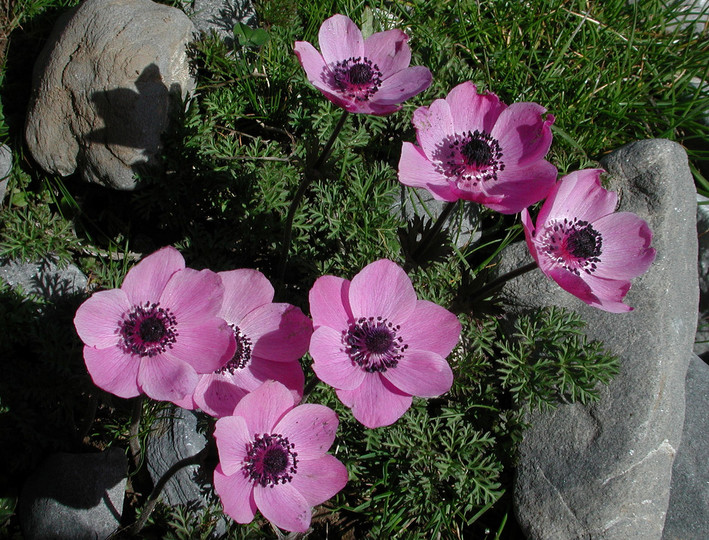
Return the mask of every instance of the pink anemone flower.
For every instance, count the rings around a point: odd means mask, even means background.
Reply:
[[[286,303],[273,303],[274,289],[266,277],[258,271],[247,268],[219,273],[224,287],[224,300],[219,314],[232,328],[236,341],[236,350],[233,356],[212,373],[201,376],[194,393],[194,404],[205,412],[216,417],[230,415],[241,398],[269,379],[281,382],[292,392],[296,401],[300,401],[303,395],[304,375],[299,360],[307,351],[312,330],[312,323],[299,308]]]
[[[546,197],[557,178],[557,169],[544,158],[550,147],[552,139],[551,127],[555,116],[546,113],[546,109],[535,103],[514,103],[508,107],[494,94],[478,94],[475,84],[465,82],[452,89],[445,99],[437,99],[428,107],[419,107],[413,117],[418,146],[408,142],[403,143],[399,167],[399,179],[402,184],[427,189],[437,199],[451,202],[460,199],[473,201],[504,214],[516,213]]]
[[[591,306],[613,313],[626,312],[634,309],[622,302],[631,285],[630,280],[648,270],[656,255],[655,249],[651,248],[652,232],[644,220],[631,212],[614,212],[617,202],[617,193],[602,188],[600,181],[601,169],[586,169],[567,174],[554,186],[541,209],[534,225],[527,209],[523,210],[521,217],[529,250],[542,271],[564,289]]]
[[[369,264],[350,281],[333,276],[322,276],[316,281],[309,294],[310,307],[315,328],[310,345],[314,371],[321,380],[335,388],[339,399],[352,410],[354,417],[366,427],[373,428],[392,424],[406,412],[412,403],[412,396],[429,397],[440,396],[450,389],[454,377],[446,359],[458,341],[462,327],[456,316],[442,307],[426,300],[419,300],[408,276],[396,263],[384,259]]]
[[[310,82],[330,101],[350,112],[378,115],[386,115],[401,109],[400,103],[425,90],[431,84],[432,76],[428,68],[421,66],[409,67],[411,52],[407,42],[409,37],[400,30],[396,29],[375,33],[366,39],[352,20],[345,16],[337,14],[324,21],[319,30],[319,42],[322,54],[317,51],[309,42],[297,41],[294,50]]]
[[[336,413],[327,407],[317,404],[295,405],[292,392],[278,382],[269,381],[247,395],[236,405],[232,416],[221,417],[216,423],[214,435],[217,445],[220,462],[214,471],[214,487],[222,502],[225,512],[240,524],[252,522],[257,509],[273,524],[288,531],[306,532],[311,520],[311,508],[328,500],[346,485],[348,478],[347,470],[341,462],[327,452],[334,440],[339,421]]]
[[[223,287],[217,274],[209,270],[197,271],[186,267],[182,255],[173,247],[165,247],[145,258],[128,272],[120,289],[96,292],[78,308],[74,322],[78,334],[85,345],[83,352],[85,363],[94,383],[101,388],[123,398],[133,397],[143,393],[154,399],[178,402],[193,391],[198,381],[198,374],[212,372],[234,354],[235,344],[233,334],[218,313],[222,303]]]

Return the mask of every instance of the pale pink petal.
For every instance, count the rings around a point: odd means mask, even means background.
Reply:
[[[291,362],[299,359],[307,352],[312,332],[312,323],[302,312],[299,308],[285,303],[269,303],[253,310],[242,319],[239,328],[252,342],[252,354],[270,360],[280,362]]]
[[[358,112],[368,114],[381,116],[385,116],[401,110],[402,106],[395,104],[382,104],[375,101],[371,101],[361,102],[363,105],[360,110],[354,112]]]
[[[348,480],[348,471],[342,463],[332,455],[326,454],[317,459],[300,461],[297,472],[293,477],[291,484],[305,499],[310,506],[316,506],[328,500],[344,488]]]
[[[635,214],[628,212],[610,214],[593,222],[592,227],[602,235],[602,251],[595,275],[600,278],[626,280],[631,279],[647,271],[655,258],[656,252],[650,245],[652,238],[652,233],[647,223]]]
[[[283,434],[288,437],[289,442],[295,445],[294,450],[298,455],[298,460],[310,460],[319,458],[330,448],[334,441],[339,422],[338,415],[331,409],[321,404],[303,404],[294,408],[285,415],[274,428],[274,432]]]
[[[195,410],[199,407],[194,400],[194,393],[190,393],[181,399],[174,399],[170,401],[179,407],[189,410]]]
[[[400,71],[383,80],[381,85],[376,93],[371,99],[373,105],[383,106],[399,104],[420,93],[427,89],[430,85],[432,81],[432,75],[429,69],[423,66],[413,66]]]
[[[525,168],[510,167],[498,173],[498,180],[487,185],[490,202],[483,202],[488,208],[504,214],[512,214],[520,212],[525,208],[534,204],[545,198],[555,185],[557,177],[557,168],[546,160],[537,160]],[[493,201],[497,197],[502,197],[499,201]]]
[[[413,314],[402,327],[399,334],[409,349],[427,351],[431,351],[445,358],[449,355],[458,342],[461,331],[461,324],[455,315],[437,304],[423,300],[418,300]]]
[[[534,237],[536,231],[529,212],[526,208],[522,210],[520,217],[523,227],[525,235],[525,239],[530,253],[538,265],[539,263],[539,258],[536,245],[534,241]]]
[[[426,351],[408,350],[398,362],[396,367],[388,369],[380,375],[404,393],[422,397],[437,397],[450,390],[453,380],[453,373],[447,361],[436,353]]]
[[[404,32],[398,29],[395,29],[386,31],[374,33],[364,41],[364,56],[378,66],[384,80],[395,73],[408,67],[411,59],[411,52],[407,43],[408,37]]]
[[[614,211],[617,203],[617,196],[615,192],[605,190],[600,184],[600,174],[604,171],[601,169],[585,169],[575,171],[561,178],[549,193],[539,213],[536,223],[539,228],[546,222],[552,220],[562,220],[566,218],[582,220],[592,222]]]
[[[253,357],[248,366],[242,370],[237,370],[234,375],[243,374],[243,379],[239,380],[240,385],[245,389],[252,390],[264,382],[270,379],[280,382],[290,390],[296,403],[302,399],[304,388],[304,374],[303,369],[298,361],[288,362],[274,362],[257,357]],[[247,376],[250,380],[246,380]]]
[[[514,103],[501,113],[490,135],[499,142],[503,154],[502,158],[507,166],[516,166],[523,167],[545,156],[549,150],[552,140],[551,126],[554,121],[553,115],[541,116],[546,112],[545,108],[535,103]]]
[[[364,56],[364,41],[361,32],[354,22],[344,15],[337,14],[323,21],[319,31],[319,43],[323,58],[328,65],[332,65],[339,61],[342,61],[353,57],[356,58]]]
[[[378,374],[374,373],[368,375],[356,390],[336,390],[336,394],[343,404],[351,408],[354,416],[360,423],[369,428],[375,428],[389,425],[395,422],[408,410],[412,403],[412,397],[402,392]]]
[[[589,304],[602,310],[614,313],[621,313],[633,310],[633,308],[621,302],[631,287],[630,281],[605,279],[591,275],[586,275],[584,279],[591,289],[596,298],[596,302],[589,302]]]
[[[178,319],[177,329],[178,337],[172,347],[165,350],[164,356],[188,363],[198,374],[212,373],[224,365],[233,355],[235,351],[235,340],[233,332],[222,320],[215,317],[209,317],[200,325],[184,324]]]
[[[409,142],[402,143],[402,150],[398,168],[399,174],[399,180],[402,184],[418,188],[426,188],[437,200],[453,201],[459,198],[451,192],[450,183],[446,177],[437,171],[434,165],[425,155],[421,149]]]
[[[173,276],[166,285],[160,299],[161,306],[170,309],[177,319],[179,325],[188,322],[192,324],[201,324],[205,317],[214,318],[221,309],[224,289],[219,275],[207,269],[199,271],[190,268],[186,268]]]
[[[499,116],[507,107],[494,93],[478,94],[476,87],[472,82],[468,81],[453,88],[445,99],[449,105],[454,124],[455,133],[466,133],[470,131],[480,130],[490,134]]]
[[[306,500],[291,483],[272,486],[254,485],[254,499],[258,508],[265,518],[278,527],[291,532],[306,532],[310,526],[311,516],[311,508]]]
[[[382,259],[369,264],[358,273],[352,280],[349,294],[350,306],[355,319],[362,317],[384,317],[394,324],[400,324],[406,321],[415,308],[417,297],[410,279],[402,268],[392,261],[386,259]]]
[[[350,281],[334,276],[326,275],[318,278],[309,292],[309,304],[314,326],[326,325],[334,328],[345,329],[353,318],[349,306],[349,293]]]
[[[234,409],[234,416],[241,416],[246,420],[250,433],[270,433],[273,427],[295,404],[292,393],[281,383],[274,381],[268,381],[242,398]]]
[[[414,112],[412,122],[416,129],[417,141],[425,156],[431,161],[435,161],[440,158],[440,151],[446,140],[455,134],[452,115],[448,103],[442,99],[437,99],[428,107],[420,107]]]
[[[234,381],[234,377],[228,373],[222,374],[213,373],[202,375],[194,391],[194,402],[200,409],[211,416],[219,418],[232,415],[237,404],[244,397],[248,391],[256,388],[260,384],[256,384],[251,388],[245,388]]]
[[[193,393],[199,379],[197,374],[191,366],[185,362],[168,358],[161,354],[151,357],[146,357],[142,359],[138,372],[138,385],[144,393],[153,399],[167,401],[180,400],[188,394]]]
[[[368,102],[359,102],[342,94],[339,89],[326,82],[317,80],[311,82],[325,97],[337,106],[353,113],[371,113],[371,108]]]
[[[563,289],[575,296],[587,304],[598,304],[598,299],[594,294],[586,281],[573,273],[557,266],[551,266],[547,270],[540,260],[540,268]]]
[[[256,433],[250,432],[245,419],[239,416],[227,416],[217,420],[215,424],[214,437],[216,441],[220,463],[222,470],[225,475],[239,474],[247,457],[249,445],[253,442]]]
[[[124,291],[120,289],[113,289],[95,293],[78,307],[74,320],[74,324],[77,332],[84,344],[99,348],[104,348],[116,345],[120,339],[119,331],[122,326],[123,316],[132,308]]]
[[[328,79],[328,75],[329,70],[322,56],[309,42],[295,41],[294,51],[301,65],[305,71],[308,79],[311,83],[322,82]]]
[[[224,511],[227,514],[238,523],[244,524],[249,523],[254,519],[257,508],[253,494],[253,483],[240,472],[227,476],[222,471],[221,465],[217,465],[214,474],[214,488],[221,500]]]
[[[219,315],[229,323],[239,326],[242,319],[250,312],[258,307],[272,302],[274,295],[274,289],[270,282],[261,272],[251,269],[239,269],[218,273],[224,287],[223,302]]]
[[[106,391],[123,398],[135,397],[141,393],[137,383],[140,360],[138,356],[124,353],[120,347],[114,346],[102,349],[97,349],[86,346],[83,351],[84,360],[88,371],[95,385]]]
[[[327,384],[335,388],[351,390],[357,388],[365,378],[366,372],[353,362],[344,350],[344,346],[342,342],[342,332],[326,326],[322,326],[313,333],[310,346],[310,353],[314,361],[312,368],[318,378]]]
[[[159,298],[169,279],[177,272],[185,268],[184,258],[175,248],[168,246],[155,252],[142,260],[127,273],[121,288],[126,294],[132,305],[144,304],[146,302],[156,302]]]

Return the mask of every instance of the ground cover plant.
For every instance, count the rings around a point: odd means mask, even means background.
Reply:
[[[707,128],[701,121],[709,99],[691,79],[706,79],[708,39],[667,24],[678,8],[655,2],[479,2],[264,2],[257,4],[261,33],[237,27],[233,46],[208,35],[190,50],[199,85],[165,136],[164,174],[141,177],[142,190],[120,194],[43,173],[22,150],[22,125],[31,64],[58,13],[77,2],[38,0],[4,4],[2,15],[12,32],[2,68],[0,139],[13,147],[16,159],[1,215],[0,257],[75,262],[90,278],[90,291],[59,303],[23,295],[2,285],[0,340],[3,357],[14,359],[0,385],[1,427],[10,470],[1,494],[7,510],[2,532],[18,534],[14,507],[20,483],[48,451],[88,451],[116,445],[130,450],[137,466],[153,419],[166,403],[140,400],[138,394],[206,410],[239,406],[214,399],[214,379],[235,375],[217,362],[183,377],[187,387],[198,377],[201,390],[187,403],[185,394],[140,378],[110,386],[90,369],[100,347],[72,324],[76,313],[90,293],[117,296],[116,290],[139,287],[127,274],[167,245],[180,281],[205,280],[225,294],[236,269],[256,269],[273,288],[236,312],[210,312],[247,336],[253,311],[289,313],[309,332],[304,313],[312,317],[317,337],[297,369],[281,381],[292,394],[274,386],[264,390],[282,396],[283,410],[296,411],[287,394],[337,414],[339,425],[330,451],[331,477],[340,477],[335,459],[347,469],[348,483],[336,482],[311,517],[316,535],[363,537],[516,537],[509,499],[515,444],[523,433],[525,410],[571,400],[596,400],[598,384],[610,382],[618,363],[598,342],[587,342],[577,316],[552,308],[513,321],[496,297],[490,271],[500,250],[558,213],[536,204],[522,222],[515,214],[549,194],[507,208],[476,194],[472,169],[447,171],[444,178],[466,176],[454,186],[411,176],[402,154],[426,151],[424,131],[453,90],[498,98],[504,104],[535,103],[548,112],[538,132],[553,135],[550,151],[539,157],[573,179],[575,171],[595,167],[600,156],[624,143],[648,137],[668,137],[688,147],[699,192],[709,193],[700,165]],[[455,312],[459,327],[457,345],[438,346],[453,376],[425,394],[406,387],[394,419],[371,414],[328,364],[327,318],[316,302],[344,284],[361,282],[376,261],[379,278],[410,285],[417,299]],[[367,70],[352,71],[357,55],[341,59],[334,88],[316,88],[303,55],[323,50],[317,36],[322,23],[336,13],[348,15],[366,36],[397,29],[408,35],[412,66],[426,67],[432,75],[430,86],[420,83],[411,94],[383,104],[384,110],[356,110],[366,99]],[[151,507],[151,486],[138,469],[133,471],[123,524],[139,523],[144,536],[183,538],[209,535],[223,509],[239,505],[214,495],[210,509]],[[424,210],[420,219],[402,220],[399,207],[436,183],[446,187],[434,192],[459,221],[472,213],[480,235],[461,247],[451,242],[457,227],[443,227]],[[589,301],[582,268],[598,264],[595,223],[607,210],[576,229],[575,265],[541,267],[571,293]],[[394,366],[400,351],[391,349],[386,326],[365,320],[350,328],[349,354],[370,367]],[[140,330],[143,320],[168,321],[181,302],[143,306],[131,313],[138,323],[121,328],[136,351],[159,355],[150,343],[173,344],[176,336]],[[276,534],[264,517],[286,528],[261,500],[227,531],[230,537],[267,537]],[[471,126],[466,155],[475,170],[491,165],[496,150]],[[285,446],[286,428],[277,438],[255,440],[249,475],[259,472],[258,449],[281,444],[289,467],[306,467]],[[230,461],[215,451],[206,458],[205,469],[218,468],[222,484],[234,481]],[[248,419],[251,397],[240,408],[248,412],[217,421],[216,446],[230,437],[224,426]],[[608,302],[620,309],[629,276],[622,276]],[[245,354],[242,341],[224,345],[219,359]],[[345,310],[369,302],[363,291],[343,304]],[[373,356],[372,343],[384,343],[393,356]],[[257,390],[248,381],[228,379],[244,392]],[[595,177],[585,181],[589,192],[602,193]],[[264,362],[295,363],[276,354]],[[308,346],[294,345],[300,359]]]

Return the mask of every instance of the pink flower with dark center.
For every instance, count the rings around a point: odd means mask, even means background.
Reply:
[[[240,269],[218,273],[224,286],[224,300],[219,314],[229,325],[233,331],[236,342],[236,350],[233,356],[211,374],[202,375],[194,393],[194,404],[207,413],[216,417],[230,415],[241,398],[270,378],[283,383],[294,395],[297,402],[303,397],[304,375],[299,360],[307,351],[312,330],[312,322],[297,307],[284,303],[273,303],[274,289],[266,277],[256,270]]]
[[[193,392],[198,380],[198,374],[212,372],[233,355],[235,346],[233,334],[218,313],[222,303],[223,287],[217,274],[208,270],[197,271],[186,267],[182,255],[173,247],[165,247],[145,258],[128,272],[120,289],[96,292],[78,308],[74,321],[77,332],[85,345],[83,353],[87,368],[95,385],[124,399],[144,393],[154,399],[178,402]]]
[[[551,146],[554,115],[546,114],[546,109],[535,103],[514,103],[508,107],[493,94],[478,94],[475,84],[465,82],[453,88],[445,99],[437,99],[428,107],[420,107],[414,112],[413,123],[416,129],[418,146],[408,142],[403,143],[399,167],[399,181],[405,185],[427,189],[436,199],[450,201],[461,199],[473,201],[504,214],[516,213],[544,198],[556,181],[557,169],[544,158]]]
[[[307,404],[296,406],[292,392],[278,382],[269,381],[247,395],[236,405],[232,416],[221,417],[216,423],[214,435],[216,440],[220,461],[214,472],[214,487],[222,502],[225,512],[239,523],[251,523],[257,509],[276,526],[289,531],[305,532],[310,526],[312,507],[325,502],[343,488],[347,482],[348,474],[343,464],[333,456],[326,453],[334,440],[339,421],[335,412],[320,404]]]
[[[313,369],[321,380],[335,388],[339,399],[352,410],[354,417],[367,427],[374,428],[391,424],[401,417],[412,404],[412,396],[435,397],[449,391],[453,380],[452,370],[445,359],[459,340],[461,326],[456,316],[432,302],[419,300],[408,276],[396,263],[384,259],[369,264],[350,281],[333,276],[322,276],[316,281],[309,294],[310,306],[315,328],[310,345],[310,352],[314,360]]]
[[[310,82],[332,102],[350,112],[379,115],[390,114],[402,108],[399,104],[429,87],[432,80],[431,72],[424,66],[409,67],[411,52],[407,43],[408,35],[397,29],[376,33],[365,39],[356,24],[346,16],[337,14],[324,21],[319,30],[319,42],[322,54],[317,51],[309,42],[297,41],[294,50]]]
[[[565,175],[554,187],[545,201],[534,225],[527,209],[523,210],[521,217],[528,246],[532,255],[542,271],[564,289],[588,304],[603,310],[616,313],[634,309],[622,302],[631,285],[630,280],[648,270],[657,252],[651,247],[652,233],[647,223],[635,214],[628,212],[616,212],[617,194],[602,188],[600,181],[601,169],[585,169]]]

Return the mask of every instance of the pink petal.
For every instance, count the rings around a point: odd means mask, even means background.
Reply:
[[[190,268],[186,268],[173,276],[166,285],[160,299],[161,306],[170,308],[180,324],[188,323],[200,325],[205,317],[213,318],[219,313],[222,304],[224,289],[219,275],[207,269],[199,271]]]
[[[246,421],[250,433],[269,433],[286,412],[293,408],[295,403],[292,393],[283,385],[275,381],[268,381],[242,398],[234,409],[234,416],[242,416]]]
[[[95,385],[106,391],[123,398],[135,397],[141,393],[137,383],[140,360],[138,356],[124,353],[120,347],[114,346],[102,349],[97,349],[86,346],[83,351],[84,360],[88,371]]]
[[[370,429],[389,425],[397,421],[408,409],[412,403],[412,397],[402,392],[378,374],[374,373],[366,377],[361,385],[356,390],[336,390],[337,397],[347,406],[351,407],[354,418]]]
[[[411,59],[411,52],[407,43],[408,37],[404,32],[398,29],[395,29],[386,31],[374,33],[364,41],[364,56],[373,62],[378,67],[384,80],[395,73],[408,67]]]
[[[181,399],[174,399],[170,401],[179,407],[189,410],[195,410],[199,407],[194,400],[194,394],[190,393],[185,396]]]
[[[350,281],[338,277],[326,275],[318,278],[309,292],[309,302],[311,315],[315,326],[325,325],[342,329],[347,328],[353,317],[349,308],[349,293]]]
[[[425,188],[438,200],[453,201],[459,199],[451,191],[449,182],[447,178],[436,170],[435,166],[425,155],[421,149],[409,142],[403,142],[401,156],[399,163],[399,180],[402,184],[418,188]]]
[[[252,357],[250,364],[242,370],[237,370],[234,375],[240,375],[243,371],[244,380],[247,376],[250,381],[242,380],[239,381],[244,389],[252,390],[267,380],[271,379],[281,383],[290,390],[296,403],[302,399],[304,388],[304,374],[303,369],[298,361],[288,362],[274,362],[257,357]]]
[[[365,378],[366,372],[356,365],[344,351],[341,332],[326,326],[322,326],[313,333],[310,346],[310,353],[314,361],[312,368],[318,378],[327,384],[336,388],[350,390],[357,388]]]
[[[498,173],[498,180],[487,187],[490,198],[501,197],[500,202],[492,200],[487,203],[482,203],[487,207],[504,214],[512,214],[517,213],[529,206],[538,202],[546,197],[555,185],[557,176],[557,168],[546,160],[537,160],[525,168],[510,167]]]
[[[254,485],[254,499],[258,508],[266,519],[281,529],[294,532],[306,532],[310,526],[311,516],[311,508],[304,496],[299,493],[292,483],[264,487],[259,485]]]
[[[310,506],[315,506],[321,504],[331,498],[346,486],[348,479],[348,472],[345,466],[332,455],[326,454],[316,459],[299,461],[297,472],[294,476],[291,484],[305,499]]]
[[[458,342],[461,331],[461,324],[455,315],[437,304],[423,300],[418,300],[414,312],[401,329],[400,335],[409,348],[414,350],[431,351],[444,358],[449,355]]]
[[[227,416],[217,420],[215,425],[214,434],[218,450],[220,463],[222,471],[225,475],[232,475],[237,473],[241,476],[240,472],[248,453],[248,447],[253,441],[256,434],[249,432],[245,419],[239,416]]]
[[[604,171],[600,169],[585,169],[583,170],[575,171],[561,178],[549,193],[541,209],[536,222],[538,227],[548,221],[556,219],[573,218],[592,222],[614,211],[617,203],[617,194],[602,187],[600,181],[600,174]]]
[[[222,320],[215,317],[205,318],[201,325],[195,325],[187,323],[182,324],[178,318],[177,332],[178,336],[173,346],[164,352],[164,356],[187,363],[199,374],[212,373],[224,365],[233,355],[235,351],[235,340],[233,332]]]
[[[655,258],[656,252],[650,245],[652,238],[652,233],[647,223],[635,214],[628,212],[610,214],[592,223],[592,227],[602,235],[602,251],[595,275],[600,278],[623,280],[631,279],[647,271]]]
[[[249,269],[240,269],[218,273],[224,288],[223,301],[219,315],[229,323],[239,326],[242,319],[250,312],[258,307],[272,302],[274,295],[273,287],[267,278],[260,271]]]
[[[343,15],[336,14],[323,22],[319,31],[319,43],[321,52],[326,64],[331,65],[336,63],[353,57],[355,58],[364,56],[364,41],[361,32],[352,20]]]
[[[194,391],[194,402],[200,409],[211,416],[219,418],[232,415],[237,404],[244,397],[248,391],[256,388],[258,384],[251,388],[247,389],[240,385],[235,383],[232,376],[228,374],[212,374],[202,375]]]
[[[141,361],[138,373],[138,385],[145,394],[156,400],[168,401],[179,400],[193,393],[199,379],[198,375],[190,365],[185,362],[168,358],[164,355],[159,354],[151,358],[145,357]]]
[[[631,287],[630,281],[605,279],[591,275],[586,275],[584,279],[591,289],[596,298],[596,302],[588,302],[589,304],[602,310],[614,313],[621,313],[631,311],[633,308],[621,302]]]
[[[257,508],[253,494],[253,486],[250,480],[244,477],[244,475],[238,472],[230,476],[225,475],[222,470],[221,465],[217,465],[214,474],[214,488],[221,500],[225,512],[238,523],[244,524],[249,523],[254,519]]]
[[[387,319],[395,324],[399,324],[406,321],[415,308],[417,297],[411,281],[405,271],[394,262],[386,259],[381,259],[366,266],[352,279],[349,295],[351,311],[355,319],[362,317],[379,316]]]
[[[453,88],[445,99],[449,105],[454,124],[454,133],[464,133],[477,130],[484,131],[490,134],[499,116],[507,107],[494,93],[478,94],[476,87],[472,82],[468,81]]]
[[[252,341],[252,354],[270,360],[280,362],[290,362],[298,360],[307,352],[312,332],[312,323],[302,312],[299,308],[285,303],[270,303],[253,310],[244,317],[239,326],[240,330]]]
[[[124,291],[120,289],[113,289],[95,293],[78,307],[74,320],[74,324],[79,337],[86,345],[102,349],[111,346],[115,346],[120,340],[119,330],[122,326],[123,315],[131,310],[131,306]]]
[[[295,41],[294,51],[301,65],[305,71],[308,79],[311,83],[317,81],[322,82],[327,79],[323,78],[329,73],[329,70],[322,56],[309,42]]]
[[[137,305],[157,301],[170,278],[177,272],[185,268],[184,258],[175,248],[168,246],[155,252],[142,260],[128,272],[121,287],[126,294],[132,305]]]
[[[526,208],[522,210],[520,217],[524,230],[526,243],[531,254],[537,264],[539,264],[539,259],[536,245],[534,241],[534,236],[536,231],[530,215]]]
[[[541,116],[546,112],[545,108],[535,103],[514,103],[501,113],[491,133],[494,138],[498,140],[503,154],[503,159],[506,165],[524,167],[545,156],[549,150],[552,140],[551,126],[554,121],[553,115]]]
[[[437,397],[450,390],[453,380],[453,373],[446,360],[434,352],[425,351],[409,350],[399,361],[397,366],[386,370],[380,375],[404,393],[422,397]]]
[[[428,160],[435,162],[440,159],[440,151],[444,143],[447,139],[455,134],[452,115],[448,103],[442,99],[437,99],[428,107],[420,107],[414,112],[412,122],[416,129],[417,141]]]
[[[381,85],[376,93],[371,99],[373,105],[384,106],[399,104],[420,93],[427,89],[430,85],[432,81],[432,75],[429,69],[423,66],[414,66],[402,70],[383,80]]]
[[[295,450],[298,454],[298,460],[310,460],[319,458],[330,448],[334,441],[339,422],[337,414],[331,409],[323,405],[315,404],[304,404],[295,407],[284,416],[274,428],[275,432],[284,434],[295,446]]]
[[[598,304],[598,299],[591,290],[591,288],[585,280],[571,272],[557,266],[552,266],[547,269],[540,258],[540,268],[563,289],[575,296],[587,304]]]

